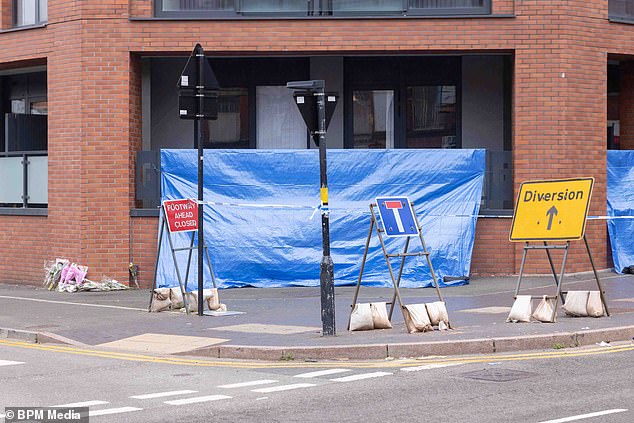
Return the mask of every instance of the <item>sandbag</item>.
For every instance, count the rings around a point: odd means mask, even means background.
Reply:
[[[409,333],[432,331],[433,329],[431,322],[429,318],[425,304],[413,304],[403,306],[403,311],[406,327]]]
[[[441,321],[448,325],[449,325],[448,313],[446,307],[445,303],[442,301],[438,301],[434,302],[425,304],[430,321],[432,325],[437,326]]]
[[[568,292],[565,298],[565,302],[562,308],[567,315],[575,317],[583,317],[588,316],[587,306],[589,294],[589,291],[568,291]]]
[[[349,330],[351,331],[370,330],[374,329],[372,314],[370,303],[358,303],[354,305],[350,318],[350,323]]]
[[[197,291],[192,291],[190,292],[185,292],[184,298],[185,298],[187,305],[187,311],[192,312],[197,312],[198,308],[197,299]]]
[[[217,311],[221,308],[221,304],[219,300],[218,288],[212,288],[208,291],[210,291],[210,295],[207,299],[207,305],[210,311]]]
[[[553,314],[554,304],[552,299],[549,299],[544,295],[542,299],[531,316],[536,320],[541,322],[554,323]]]
[[[174,288],[170,288],[170,297],[172,304],[172,308],[175,309],[179,309],[184,307],[183,296],[180,287],[172,287]]]
[[[515,301],[507,318],[506,322],[511,322],[515,323],[520,322],[530,322],[531,314],[532,310],[531,295],[518,295]]]
[[[190,312],[198,312],[198,290],[185,293],[188,308]],[[208,301],[213,295],[212,289],[203,289],[203,308],[206,302],[208,306]]]
[[[601,300],[600,291],[590,291],[588,296],[587,305],[586,309],[588,316],[595,317],[600,317],[604,315],[604,309],[603,304]]]
[[[150,308],[150,312],[159,312],[170,308],[172,304],[170,297],[170,288],[159,288],[153,290],[152,295],[152,299]]]
[[[374,329],[391,329],[392,325],[389,319],[385,302],[380,302],[376,303],[370,303],[372,318]]]

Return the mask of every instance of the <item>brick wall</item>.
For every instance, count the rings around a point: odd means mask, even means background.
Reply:
[[[51,236],[47,218],[40,216],[1,216],[2,228],[0,232],[0,273],[0,282],[22,282],[36,285],[43,283],[45,274],[44,270],[45,260],[49,256]]]
[[[606,0],[589,3],[578,0],[493,0],[493,12],[501,17],[438,19],[318,19],[178,21],[168,20],[128,20],[128,13],[138,17],[151,17],[152,3],[147,0],[86,1],[62,0],[49,3],[49,25],[45,28],[0,33],[0,69],[27,63],[47,63],[49,87],[49,211],[48,218],[0,216],[0,238],[9,241],[0,247],[0,281],[40,281],[39,270],[44,260],[62,256],[89,265],[96,280],[104,274],[126,282],[129,261],[139,264],[141,280],[148,285],[155,253],[156,218],[130,218],[129,210],[134,201],[134,152],[140,148],[140,56],[187,54],[198,41],[210,55],[413,54],[514,53],[513,98],[513,150],[516,193],[520,182],[530,179],[594,176],[596,181],[590,214],[605,214],[606,56],[634,59],[634,26],[608,22]],[[482,274],[518,272],[522,245],[507,243],[509,220],[483,219],[479,220],[472,272]],[[605,222],[590,222],[587,233],[599,268],[611,267],[608,260]],[[583,244],[576,241],[570,255],[570,271],[589,270]],[[622,101],[622,138],[634,133],[625,97]],[[38,269],[20,275],[11,270],[11,264],[19,259]],[[540,258],[529,264],[528,273],[548,272],[547,260]],[[3,25],[6,13],[6,0],[1,0]],[[15,236],[18,225],[26,235]],[[40,250],[31,248],[32,244],[41,242]]]
[[[506,275],[515,273],[515,244],[509,242],[508,238],[511,225],[511,219],[493,218],[480,218],[477,222],[476,233],[472,256],[471,273],[475,275],[485,276],[499,274]]]
[[[139,284],[143,287],[151,287],[153,280],[153,274],[157,251],[158,229],[158,218],[144,217],[136,217],[131,219],[131,233],[132,245],[130,254],[131,262],[135,263],[138,267],[138,278]]]
[[[4,30],[12,27],[12,0],[0,0],[0,29]]]

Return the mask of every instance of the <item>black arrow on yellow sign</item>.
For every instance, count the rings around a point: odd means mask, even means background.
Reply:
[[[549,216],[549,222],[548,220],[547,230],[550,230],[552,225],[553,217],[558,214],[558,211],[555,206],[552,206],[547,212],[546,214]]]

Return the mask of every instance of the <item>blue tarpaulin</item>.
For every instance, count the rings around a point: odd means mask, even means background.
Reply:
[[[204,237],[209,250],[216,280],[222,288],[248,286],[263,287],[318,286],[322,247],[319,199],[320,180],[318,150],[205,150],[204,155],[204,201],[211,203],[204,206]],[[378,196],[407,196],[413,202],[432,261],[441,285],[461,284],[465,281],[442,282],[444,276],[468,276],[482,189],[485,166],[485,150],[409,150],[329,150],[327,155],[330,215],[331,255],[334,262],[335,285],[351,285],[357,282],[370,222],[369,204]],[[161,150],[161,173],[162,199],[197,198],[197,150]],[[392,286],[377,236],[373,235],[363,279],[363,285]],[[409,257],[403,272],[402,287],[423,287],[431,285],[432,279],[424,257]],[[169,244],[164,236],[159,259],[157,286],[178,286]],[[197,289],[196,252],[193,251],[188,290]],[[173,236],[176,249],[189,246],[192,233],[180,233]],[[402,252],[405,242],[404,238],[390,238],[386,243],[391,253]],[[186,270],[187,252],[176,252],[181,274]],[[410,251],[422,251],[415,237],[410,244]],[[211,283],[208,273],[205,278],[205,287]],[[397,272],[399,261],[393,260],[393,266]]]
[[[610,217],[634,216],[634,150],[608,150],[607,155],[607,210]],[[634,266],[634,219],[616,219],[607,220],[615,272],[621,273],[625,267]]]

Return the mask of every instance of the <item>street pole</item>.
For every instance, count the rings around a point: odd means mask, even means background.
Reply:
[[[320,188],[321,210],[322,234],[322,256],[320,267],[321,304],[322,332],[323,336],[336,336],[335,319],[334,268],[333,261],[330,255],[329,218],[328,199],[327,166],[326,157],[326,103],[324,86],[323,83],[315,90],[314,94],[317,98],[319,148],[320,170]]]
[[[196,95],[198,100],[197,115],[194,121],[195,136],[197,141],[198,155],[198,237],[198,295],[197,294],[198,301],[197,307],[199,316],[203,316],[203,257],[204,249],[203,208],[203,158],[204,156],[203,141],[201,137],[200,125],[203,118],[204,102],[204,94],[202,88],[204,84],[203,77],[204,70],[203,67],[205,58],[203,50],[201,46],[197,44],[196,49],[197,69],[196,76]]]

